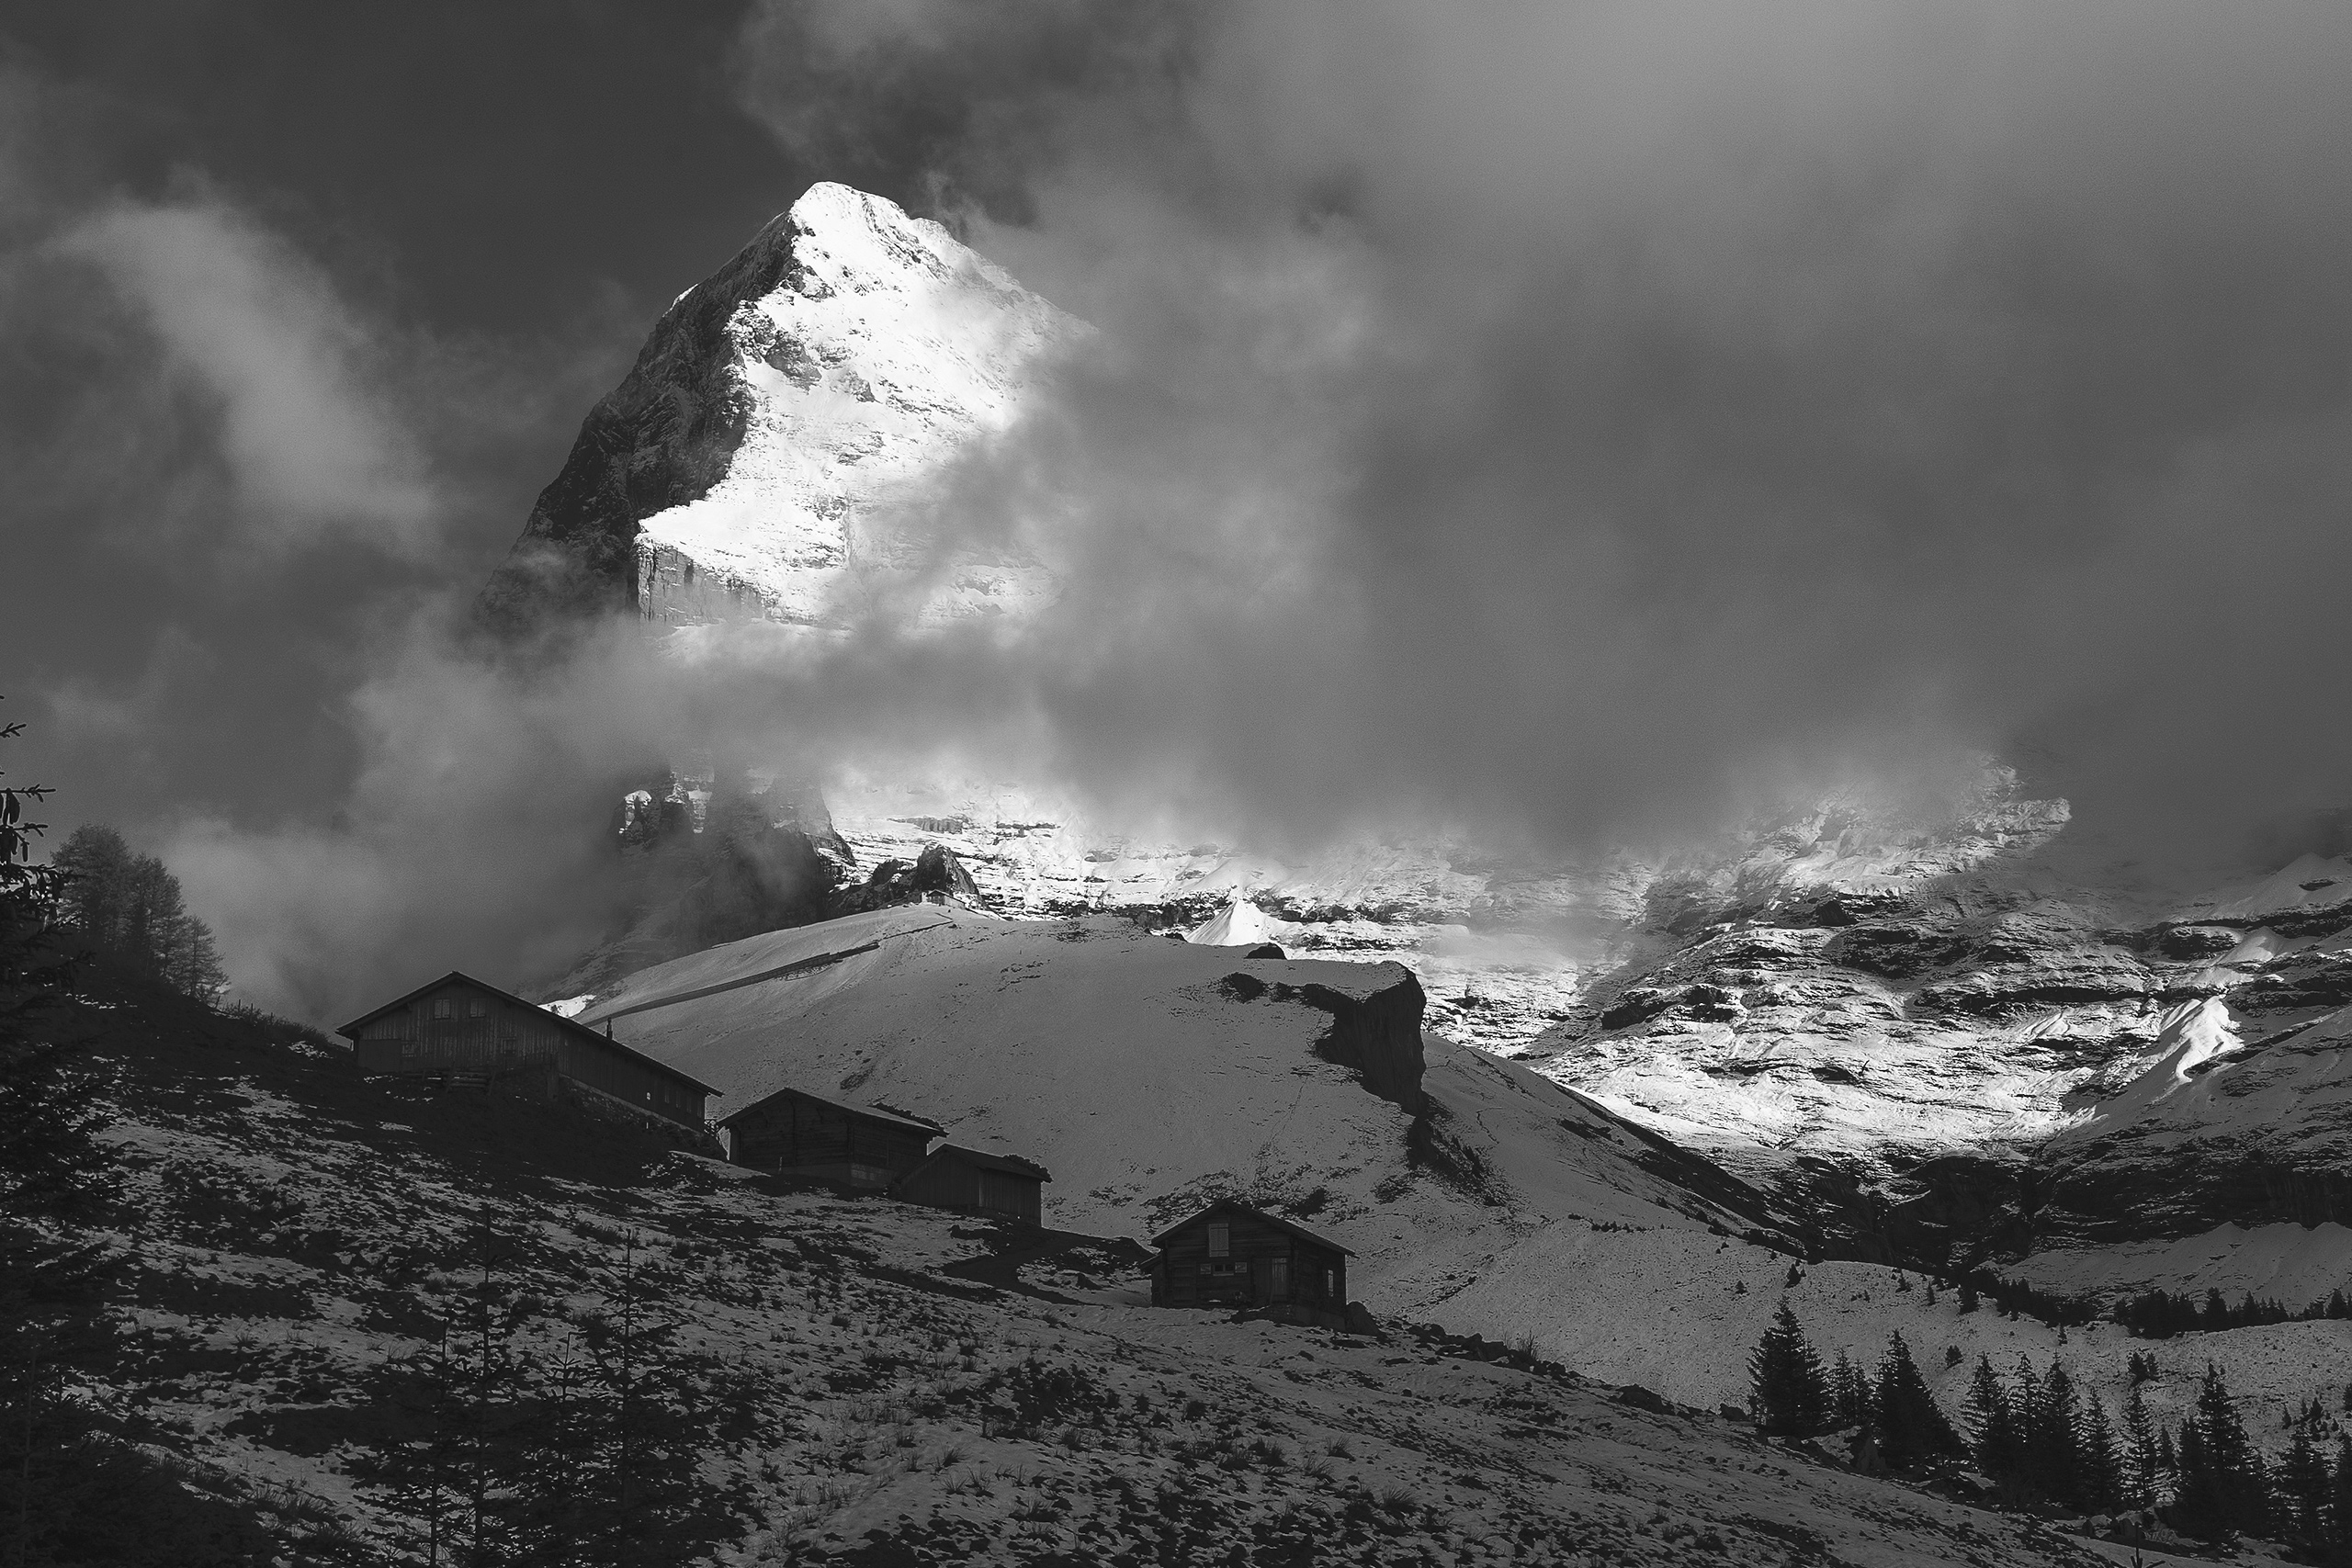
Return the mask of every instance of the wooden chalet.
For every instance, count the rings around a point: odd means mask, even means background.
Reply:
[[[934,1207],[995,1216],[1042,1225],[1042,1186],[1052,1179],[1044,1167],[1018,1156],[978,1150],[950,1143],[941,1145],[891,1187],[892,1195],[904,1201]]]
[[[455,970],[340,1027],[338,1032],[354,1042],[356,1065],[363,1074],[431,1077],[459,1083],[509,1082],[517,1087],[565,1089],[616,1111],[621,1109],[705,1133],[705,1100],[718,1089],[591,1029]]]
[[[830,1182],[858,1191],[884,1191],[924,1163],[930,1144],[944,1132],[936,1123],[877,1107],[848,1103],[788,1087],[745,1106],[721,1120],[733,1163],[752,1168]]]
[[[1164,1306],[1223,1306],[1267,1308],[1300,1321],[1345,1326],[1349,1248],[1293,1223],[1232,1199],[1216,1201],[1151,1239],[1158,1252],[1150,1267],[1153,1304]]]

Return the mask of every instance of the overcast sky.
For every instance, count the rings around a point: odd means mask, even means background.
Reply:
[[[452,668],[434,632],[480,585],[660,310],[820,176],[935,211],[1117,346],[966,486],[960,515],[986,520],[1054,487],[1075,590],[1026,643],[957,665],[885,644],[742,716],[770,734],[887,708],[1005,726],[1113,803],[1177,783],[1208,812],[1287,836],[1409,807],[1575,841],[1718,818],[1761,779],[1927,772],[1970,746],[2016,754],[2109,812],[2203,836],[2344,796],[2352,249],[2352,11],[2341,6],[1089,5],[876,0],[745,6],[76,4],[0,22],[0,452],[10,478],[0,693],[32,729],[9,771],[61,786],[58,822],[101,818],[192,855],[191,889],[256,984],[322,1007],[310,975],[431,929],[432,888],[517,841],[518,823],[631,747],[627,712],[583,719],[579,694],[488,692]],[[442,944],[496,943],[509,966],[555,961],[573,933],[511,934],[550,882]],[[395,865],[397,910],[339,926],[295,963],[260,957],[289,923],[315,932]]]

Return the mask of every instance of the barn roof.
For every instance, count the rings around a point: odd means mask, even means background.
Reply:
[[[1347,1256],[1354,1256],[1352,1249],[1285,1219],[1237,1200],[1226,1199],[1212,1203],[1151,1238],[1153,1247],[1164,1248],[1175,1235],[1221,1211],[1232,1211],[1245,1214],[1318,1247]]]
[[[853,1116],[925,1134],[926,1138],[939,1135],[943,1130],[936,1122],[873,1106],[851,1103],[798,1088],[786,1087],[744,1105],[719,1121],[718,1125],[725,1126],[753,1111],[782,1098],[791,1097],[814,1102]]]
[[[978,1169],[1001,1172],[1043,1182],[1051,1182],[1050,1173],[1043,1166],[1017,1156],[981,1150],[949,1143],[932,1150],[923,1166],[952,1157]],[[910,1179],[915,1172],[910,1172],[903,1179]]]
[[[452,971],[337,1027],[336,1032],[356,1041],[358,1029],[389,1013],[401,1010],[427,993],[457,981],[515,1004],[543,1013],[562,1029],[603,1049],[633,1061],[707,1096],[721,1094],[720,1090],[666,1063],[624,1044],[572,1019],[565,1018],[460,971]]]

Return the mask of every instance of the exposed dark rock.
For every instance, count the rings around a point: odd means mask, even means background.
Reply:
[[[2154,946],[2164,957],[2180,962],[2188,962],[2217,956],[2233,949],[2243,938],[2243,932],[2228,927],[2207,925],[2172,927],[2163,930],[2154,939]]]
[[[1380,979],[1359,998],[1321,984],[1274,987],[1277,997],[1293,997],[1330,1014],[1333,1021],[1315,1047],[1317,1055],[1355,1071],[1373,1093],[1418,1116],[1428,1107],[1421,1083],[1426,1066],[1420,1034],[1426,998],[1417,977],[1401,964],[1391,963],[1374,966]]]
[[[726,265],[672,306],[654,328],[627,378],[591,411],[560,472],[541,493],[508,559],[495,571],[478,602],[477,616],[486,628],[512,643],[570,622],[638,609],[636,541],[644,518],[700,498],[725,475],[742,437],[751,402],[729,327],[742,303],[776,290],[795,265],[790,249],[797,230],[780,216]]]
[[[1946,934],[1920,923],[1855,925],[1832,940],[1823,955],[1834,963],[1892,979],[1915,976],[1945,962],[1951,947]]]
[[[876,864],[864,883],[842,888],[831,898],[828,919],[913,902],[936,896],[978,902],[978,889],[958,858],[941,844],[928,845],[913,862],[894,858]]]
[[[1598,1021],[1603,1031],[1625,1029],[1656,1017],[1671,1008],[1675,999],[1672,995],[1654,987],[1634,987],[1623,992],[1615,1005],[1601,1013]]]

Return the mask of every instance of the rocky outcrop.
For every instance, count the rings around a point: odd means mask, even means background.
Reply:
[[[1421,1085],[1425,1068],[1421,1032],[1425,1000],[1422,988],[1411,971],[1397,964],[1372,965],[1363,987],[1346,989],[1313,983],[1291,992],[1287,986],[1279,990],[1331,1015],[1331,1024],[1316,1044],[1316,1055],[1354,1071],[1373,1093],[1418,1116],[1429,1109]]]
[[[752,791],[746,781],[715,790],[666,772],[624,795],[614,814],[612,878],[618,890],[619,915],[611,933],[560,976],[534,989],[547,998],[565,998],[603,989],[630,972],[718,943],[828,918],[839,865],[801,826],[788,798]]]
[[[539,495],[519,540],[480,596],[478,615],[488,629],[518,641],[579,619],[638,610],[638,527],[646,517],[700,498],[725,475],[744,433],[752,405],[734,331],[739,307],[795,281],[792,242],[799,231],[787,213],[775,219],[740,254],[702,284],[682,295],[658,321],[628,377],[589,413],[561,470]]]
[[[953,853],[936,844],[925,848],[913,861],[888,859],[875,866],[864,883],[839,888],[831,900],[830,916],[833,918],[935,897],[951,898],[977,907],[978,893],[971,876]]]

